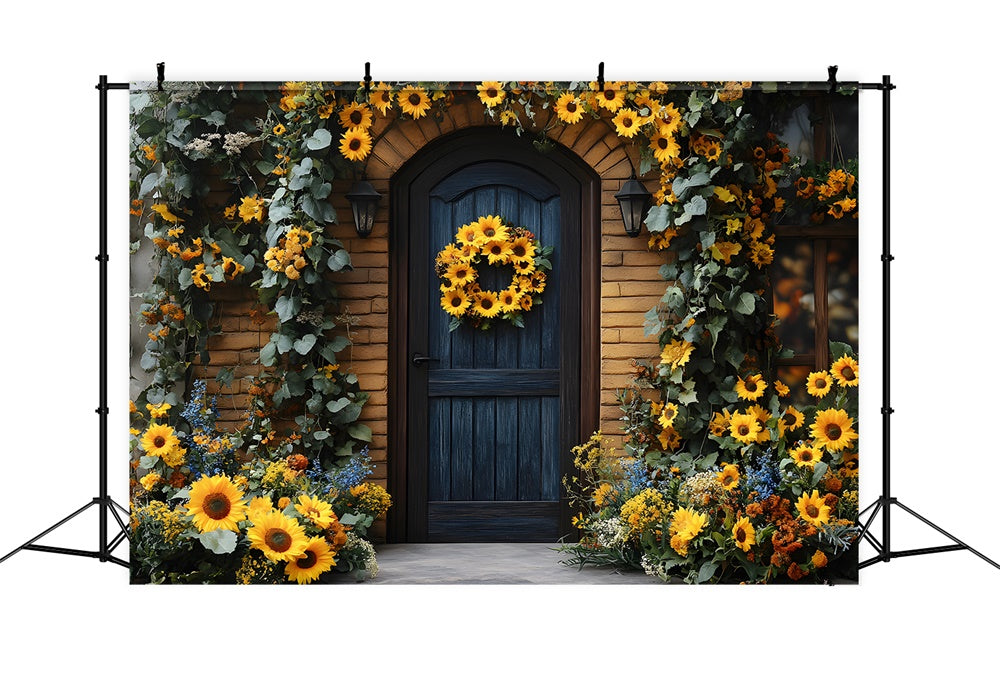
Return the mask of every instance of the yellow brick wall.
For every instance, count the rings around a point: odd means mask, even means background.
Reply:
[[[615,194],[632,173],[626,150],[607,121],[586,119],[573,126],[556,126],[549,136],[588,163],[601,178],[601,427],[607,435],[618,434],[620,412],[614,391],[627,386],[632,369],[630,358],[649,358],[659,354],[656,340],[643,336],[644,313],[657,303],[665,287],[657,271],[665,255],[646,251],[646,237],[626,238]],[[388,340],[388,200],[382,201],[372,235],[367,239],[357,238],[346,196],[351,181],[335,182],[331,198],[341,224],[330,228],[331,235],[341,240],[352,256],[354,271],[337,275],[342,312],[349,312],[358,319],[351,329],[355,345],[343,353],[345,368],[356,373],[361,387],[371,396],[360,418],[373,429],[372,457],[377,466],[374,481],[387,485],[387,445],[386,441]],[[458,98],[441,121],[428,120],[395,122],[386,132],[387,122],[381,118],[372,132],[377,141],[367,165],[368,180],[388,199],[390,178],[418,150],[436,137],[470,126],[492,125],[479,102]],[[220,320],[225,334],[211,339],[212,366],[199,369],[197,375],[214,377],[220,367],[241,363],[237,377],[253,373],[251,362],[272,328],[257,329],[247,316],[253,302],[250,290],[218,287],[212,293],[220,303]],[[246,386],[234,384],[229,397],[220,401],[224,424],[234,426],[240,422]],[[544,126],[548,111],[538,111],[538,126]]]

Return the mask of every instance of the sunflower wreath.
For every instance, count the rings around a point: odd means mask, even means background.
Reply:
[[[550,246],[542,247],[534,234],[525,227],[511,227],[499,216],[488,215],[461,226],[456,233],[455,240],[438,253],[436,260],[436,274],[441,280],[441,308],[453,317],[448,328],[453,332],[464,322],[468,322],[478,329],[485,330],[499,318],[519,328],[524,328],[523,313],[542,303],[541,296],[546,286],[547,274],[552,268],[550,257],[554,249]],[[513,266],[512,284],[500,291],[485,290],[480,286],[477,268],[486,264],[497,266]]]

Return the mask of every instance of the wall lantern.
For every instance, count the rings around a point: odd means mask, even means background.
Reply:
[[[366,238],[372,233],[377,208],[381,200],[382,196],[367,180],[363,179],[355,182],[346,196],[351,206],[357,233],[359,237]]]
[[[634,176],[625,182],[615,197],[619,203],[626,233],[630,237],[635,237],[640,234],[644,218],[652,203],[652,195]]]

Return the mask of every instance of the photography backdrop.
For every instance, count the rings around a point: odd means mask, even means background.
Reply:
[[[598,563],[696,582],[855,579],[858,479],[858,91],[848,86],[793,87],[773,82],[485,81],[466,83],[193,83],[137,84],[132,91],[133,287],[138,341],[132,422],[134,460],[133,581],[310,582],[346,571],[375,576],[369,529],[396,542],[567,542],[568,563]]]

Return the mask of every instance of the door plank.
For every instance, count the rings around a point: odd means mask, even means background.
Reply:
[[[451,475],[449,500],[473,500],[473,461],[469,447],[473,442],[474,435],[473,420],[472,400],[465,398],[451,398],[452,420],[451,426],[452,452],[450,471]]]
[[[430,500],[448,500],[450,495],[451,461],[451,398],[437,398],[429,400],[429,432],[430,438],[428,456],[429,463],[428,482],[428,494]]]
[[[561,495],[561,484],[559,466],[560,461],[558,449],[560,398],[556,397],[541,397],[541,432],[543,436],[541,446],[541,465],[540,498],[546,500],[559,500]]]
[[[518,467],[518,500],[539,500],[540,492],[541,454],[543,435],[541,431],[541,419],[540,398],[522,397],[518,399],[519,418]],[[546,433],[545,438],[552,437]]]
[[[559,395],[560,387],[560,373],[558,369],[529,370],[511,369],[444,369],[428,371],[428,396],[506,396],[529,395]]]
[[[474,440],[471,444],[473,451],[472,455],[473,463],[473,499],[480,500],[493,500],[495,492],[496,411],[496,398],[479,398],[473,400],[474,418]]]
[[[518,429],[518,398],[497,398],[496,464],[495,499],[502,501],[511,501],[517,499]]]

